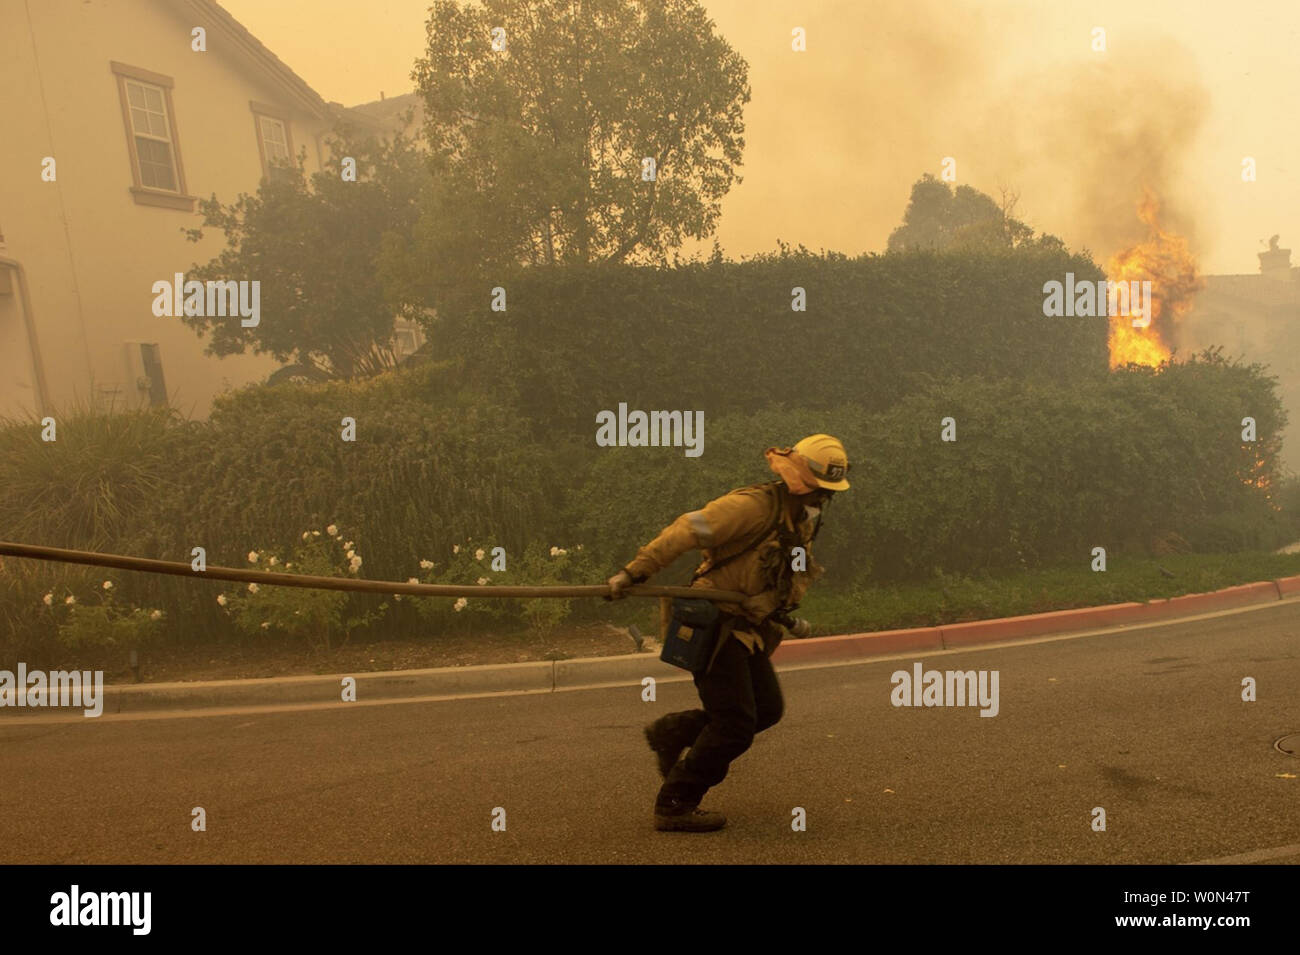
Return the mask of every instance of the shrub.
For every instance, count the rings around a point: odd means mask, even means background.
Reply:
[[[505,571],[493,571],[493,548],[468,542],[453,546],[453,554],[445,566],[428,560],[421,562],[420,582],[437,584],[542,586],[572,584],[583,585],[601,582],[598,573],[580,544],[566,548],[532,542],[513,558],[505,554]],[[571,615],[573,598],[471,598],[413,598],[422,618],[440,631],[459,626],[468,630],[485,623],[524,622],[535,636],[544,637]]]
[[[269,584],[250,583],[220,595],[217,600],[247,637],[284,636],[330,647],[336,638],[348,639],[353,630],[378,620],[387,608],[386,602],[371,611],[349,613],[361,595],[335,590],[277,586]],[[335,577],[358,576],[364,559],[335,524],[329,524],[324,534],[319,530],[304,531],[286,560],[269,551],[252,550],[247,556],[248,562],[261,565],[269,572],[296,575]]]
[[[1028,568],[1068,560],[1086,561],[1093,546],[1142,554],[1155,541],[1176,533],[1200,549],[1268,546],[1280,520],[1269,489],[1277,484],[1277,436],[1286,422],[1272,382],[1260,370],[1207,354],[1157,372],[1135,367],[1113,373],[1087,387],[1036,381],[961,379],[935,384],[878,414],[847,405],[826,414],[781,409],[709,421],[705,456],[686,466],[672,449],[606,448],[591,459],[589,477],[569,500],[569,517],[582,538],[599,542],[596,556],[616,568],[672,519],[737,486],[770,479],[761,450],[822,430],[841,436],[850,454],[852,489],[833,500],[816,547],[831,584],[843,573],[882,581],[930,578],[935,572],[966,573]],[[1240,421],[1246,414],[1257,418],[1260,440],[1252,445],[1240,441]],[[941,420],[955,418],[957,441],[940,442]],[[670,581],[687,570],[683,565],[662,575]]]
[[[161,634],[164,616],[161,610],[126,605],[117,595],[117,585],[110,577],[95,588],[76,593],[53,589],[47,592],[42,599],[43,611],[52,619],[60,646],[71,649],[111,646],[126,648],[143,648],[155,642]]]

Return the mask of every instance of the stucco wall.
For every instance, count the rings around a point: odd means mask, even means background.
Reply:
[[[58,407],[76,398],[138,403],[145,399],[128,376],[122,345],[129,341],[158,342],[171,403],[190,414],[205,415],[215,394],[263,378],[278,365],[268,356],[218,359],[203,355],[204,342],[176,318],[154,317],[152,284],[213,258],[224,245],[220,232],[209,231],[200,244],[188,242],[181,230],[199,225],[199,214],[138,204],[129,191],[133,183],[127,137],[112,60],[171,77],[175,126],[188,194],[202,198],[215,194],[224,202],[257,188],[262,168],[250,100],[273,105],[288,113],[294,152],[306,147],[308,173],[319,168],[318,137],[328,128],[219,30],[208,29],[207,52],[191,51],[191,22],[171,4],[155,0],[34,3],[0,0],[5,29],[0,30],[0,81],[5,88],[4,149],[0,151],[0,225],[7,255],[24,263],[30,282],[33,311],[52,402]],[[11,414],[34,407],[28,350],[16,295],[0,295],[0,413]],[[41,181],[41,162],[48,155],[57,161],[57,181]]]

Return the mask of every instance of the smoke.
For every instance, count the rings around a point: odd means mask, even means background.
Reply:
[[[938,175],[944,157],[956,159],[957,180],[1000,198],[1003,188],[1020,198],[1014,214],[1038,230],[1058,235],[1073,249],[1087,248],[1099,261],[1147,236],[1135,210],[1146,185],[1160,198],[1167,228],[1193,234],[1195,197],[1178,193],[1181,160],[1198,133],[1209,101],[1190,56],[1171,41],[1129,31],[1109,37],[1108,52],[1091,52],[1089,28],[1076,19],[1068,36],[1046,27],[1037,5],[993,5],[935,0],[845,0],[812,6],[790,2],[755,5],[751,0],[705,0],[721,31],[750,62],[753,100],[747,114],[745,181],[725,205],[720,236],[728,250],[748,252],[771,248],[775,220],[784,239],[850,252],[884,249],[890,231],[900,224],[912,184],[925,173]],[[793,23],[808,29],[808,52],[794,55],[778,37],[788,35]]]
[[[1139,58],[1097,53],[1098,60],[1016,78],[1011,94],[1002,94],[992,112],[1011,116],[1006,147],[985,141],[983,147],[996,156],[997,175],[1015,182],[1024,200],[1045,212],[1038,227],[1062,236],[1072,247],[1087,247],[1102,259],[1145,238],[1149,227],[1139,218],[1138,204],[1149,191],[1159,201],[1162,226],[1196,241],[1192,198],[1180,192],[1182,162],[1200,130],[1209,96],[1195,77],[1195,70],[1185,53],[1165,41],[1149,40],[1149,53]]]

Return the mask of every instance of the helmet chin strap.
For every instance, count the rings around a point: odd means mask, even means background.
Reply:
[[[831,500],[831,496],[824,496],[821,500],[820,506],[809,506],[805,505],[805,514],[807,519],[815,521],[814,529],[810,538],[810,541],[815,539],[820,529],[825,510]]]

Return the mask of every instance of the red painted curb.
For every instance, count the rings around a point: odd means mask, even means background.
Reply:
[[[832,636],[795,641],[787,640],[782,642],[773,655],[773,662],[785,664],[849,659],[907,651],[939,650],[943,647],[939,628],[931,627]]]
[[[1139,619],[1144,606],[1135,602],[1074,609],[1036,614],[944,625],[940,629],[945,648],[1049,634],[1126,623]]]
[[[1156,618],[1172,617],[1209,612],[1277,600],[1281,598],[1280,589],[1272,580],[1236,586],[1208,593],[1192,594],[1161,600],[1148,602]]]
[[[935,650],[1007,641],[1021,638],[1174,618],[1274,601],[1300,592],[1300,575],[1272,581],[1257,582],[1225,588],[1217,591],[1138,603],[1132,602],[920,628],[832,636],[783,642],[772,657],[778,663],[855,659],[913,650]]]
[[[1279,594],[1284,597],[1289,595],[1300,594],[1300,575],[1276,579],[1273,583],[1277,586]]]

